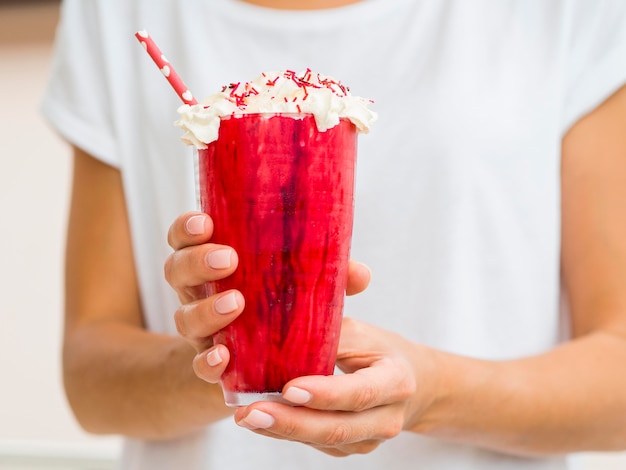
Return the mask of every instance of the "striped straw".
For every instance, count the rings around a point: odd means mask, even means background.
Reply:
[[[149,34],[145,31],[137,31],[135,36],[153,60],[157,66],[173,88],[184,104],[192,105],[197,104],[197,101],[169,62],[162,53]]]

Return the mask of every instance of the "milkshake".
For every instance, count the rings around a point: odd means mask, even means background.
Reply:
[[[369,101],[354,96],[339,82],[308,70],[299,74],[289,71],[265,73],[251,82],[229,84],[219,93],[194,106],[183,105],[179,110],[181,118],[176,124],[184,129],[183,140],[198,149],[200,208],[212,217],[215,226],[212,242],[231,246],[239,253],[238,269],[228,278],[206,284],[209,295],[229,289],[239,289],[246,300],[245,310],[237,319],[214,336],[214,342],[226,345],[231,353],[231,359],[222,379],[225,402],[231,406],[246,405],[259,400],[282,401],[281,390],[290,379],[305,375],[329,375],[333,373],[339,337],[347,277],[354,204],[354,180],[358,132],[367,132],[376,115],[368,109]]]

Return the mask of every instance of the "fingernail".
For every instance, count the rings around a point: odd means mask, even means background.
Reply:
[[[221,249],[208,253],[207,258],[207,262],[210,267],[214,269],[222,269],[229,268],[231,265],[232,250],[228,249]]]
[[[206,357],[207,362],[209,366],[214,367],[222,363],[223,360],[219,353],[218,349],[214,349],[208,353]]]
[[[272,426],[275,422],[274,418],[270,415],[264,412],[255,409],[250,412],[244,419],[237,423],[239,425],[248,429],[266,429]]]
[[[238,307],[237,297],[234,292],[231,292],[222,296],[215,301],[214,306],[215,311],[220,314],[226,314],[231,312],[237,309]]]
[[[204,229],[206,218],[206,216],[202,215],[196,215],[191,217],[186,221],[185,226],[186,231],[191,235],[200,235],[204,233]]]
[[[283,398],[292,403],[297,404],[305,404],[309,402],[312,397],[311,393],[303,389],[296,387],[289,387],[283,394]]]

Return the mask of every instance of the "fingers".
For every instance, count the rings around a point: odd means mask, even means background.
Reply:
[[[282,396],[288,401],[297,405],[304,405],[309,408],[321,410],[335,410],[357,412],[408,400],[415,392],[416,386],[409,363],[399,358],[382,357],[375,360],[364,368],[350,374],[331,376],[311,376],[294,379],[285,386]],[[367,359],[363,358],[359,360],[366,364]]]
[[[181,215],[175,220],[168,233],[168,243],[175,251],[167,258],[164,268],[166,281],[177,291],[183,305],[175,312],[174,317],[178,333],[190,343],[198,352],[193,361],[193,370],[198,377],[210,383],[218,383],[229,361],[230,355],[228,349],[222,345],[212,345],[212,336],[239,315],[243,310],[245,303],[242,294],[234,289],[205,298],[204,284],[209,281],[223,278],[231,274],[237,267],[238,259],[235,251],[230,247],[209,243],[213,230],[213,223],[208,215],[196,212]]]
[[[168,234],[168,242],[175,250],[166,260],[164,267],[164,272],[166,280],[177,292],[182,303],[187,303],[205,297],[204,284],[209,281],[221,279],[230,275],[237,268],[238,260],[236,252],[231,248],[227,246],[208,243],[213,233],[213,224],[211,218],[206,214],[195,212],[191,212],[178,217],[170,227]]]
[[[237,253],[229,246],[210,244],[201,244],[203,245],[185,247],[174,252],[167,258],[164,268],[165,278],[172,287],[179,292],[190,286],[197,286],[209,281],[223,278],[233,273],[236,268],[238,261]]]
[[[243,311],[245,304],[243,296],[239,291],[229,290],[198,301],[183,305],[175,312],[174,319],[178,333],[184,338],[199,352],[212,344],[210,337],[231,322]]]
[[[227,348],[222,345],[216,345],[200,353],[193,359],[193,370],[198,377],[210,383],[218,383],[230,359],[230,354]]]
[[[358,348],[348,347],[344,344],[338,364],[349,373],[343,375],[299,377],[287,383],[282,392],[283,398],[296,406],[290,406],[280,403],[260,402],[238,409],[235,415],[236,423],[261,435],[302,442],[329,454],[337,456],[370,452],[385,440],[395,437],[401,432],[411,414],[411,403],[417,393],[417,378],[409,357],[400,353],[401,346],[389,348],[388,342],[397,343],[397,335],[363,323],[348,319],[343,323],[342,336],[353,336],[360,339]],[[357,343],[349,339],[348,344]]]
[[[230,247],[208,244],[213,233],[213,223],[211,218],[206,214],[198,212],[189,212],[178,217],[170,227],[168,234],[168,243],[176,251],[167,258],[165,265],[165,277],[169,284],[178,292],[180,296],[188,300],[199,297],[196,287],[208,281],[222,278],[232,274],[238,262],[236,253]],[[366,265],[350,260],[348,271],[347,295],[353,295],[361,292],[366,289],[370,281],[371,273]],[[183,293],[193,291],[192,295],[183,296]]]
[[[305,443],[332,455],[338,456],[370,452],[385,440],[395,437],[402,431],[403,422],[401,413],[396,412],[392,407],[376,408],[359,413],[340,412],[328,413],[301,407],[292,407],[275,403],[263,402],[236,410],[235,419],[239,426],[252,430],[259,434],[280,439],[293,440]]]
[[[231,357],[228,350],[224,345],[212,345],[211,336],[231,322],[244,310],[244,299],[241,293],[235,290],[230,290],[193,303],[182,305],[175,313],[174,318],[178,333],[188,341],[198,352],[193,361],[193,370],[198,377],[210,383],[218,383]]]
[[[206,214],[198,212],[189,212],[178,217],[170,227],[168,234],[168,243],[175,251],[185,247],[196,245],[208,242],[213,232],[213,223],[210,217]]]
[[[341,331],[338,351],[337,356],[337,363],[344,372],[351,372],[368,366],[367,361],[372,361],[372,357],[375,352],[388,352],[402,350],[406,342],[400,335],[379,328],[373,325],[350,317],[344,316],[342,320]]]
[[[371,271],[366,265],[350,260],[348,270],[348,282],[346,290],[346,295],[352,295],[360,293],[366,289],[371,279]]]
[[[415,370],[407,357],[407,352],[402,349],[403,339],[394,333],[386,331],[369,324],[347,317],[343,319],[340,343],[336,364],[347,374],[331,376],[310,376],[297,378],[287,383],[283,390],[283,396],[292,403],[321,410],[358,411],[408,400],[417,390]]]

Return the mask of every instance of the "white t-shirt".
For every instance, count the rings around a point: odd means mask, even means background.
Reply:
[[[44,115],[71,142],[122,171],[146,323],[151,330],[176,334],[172,317],[179,301],[162,277],[162,265],[170,250],[166,243],[167,228],[178,214],[195,208],[191,150],[179,142],[180,131],[172,126],[179,100],[132,35],[138,29],[148,30],[198,99],[228,83],[251,79],[264,70],[309,68],[342,80],[354,94],[374,99],[381,119],[359,141],[353,257],[370,265],[374,275],[368,291],[347,301],[346,314],[398,332],[413,340],[460,354],[489,359],[506,359],[543,352],[567,336],[567,323],[560,309],[559,251],[560,247],[560,140],[569,127],[626,82],[626,3],[619,1],[372,0],[328,11],[296,12],[270,10],[230,0],[66,0],[63,7],[52,76],[43,104]],[[404,433],[369,455],[335,459],[303,445],[260,437],[226,420],[190,437],[168,442],[127,441],[121,468],[130,470],[187,469],[395,469],[564,469],[565,458],[523,459]]]

